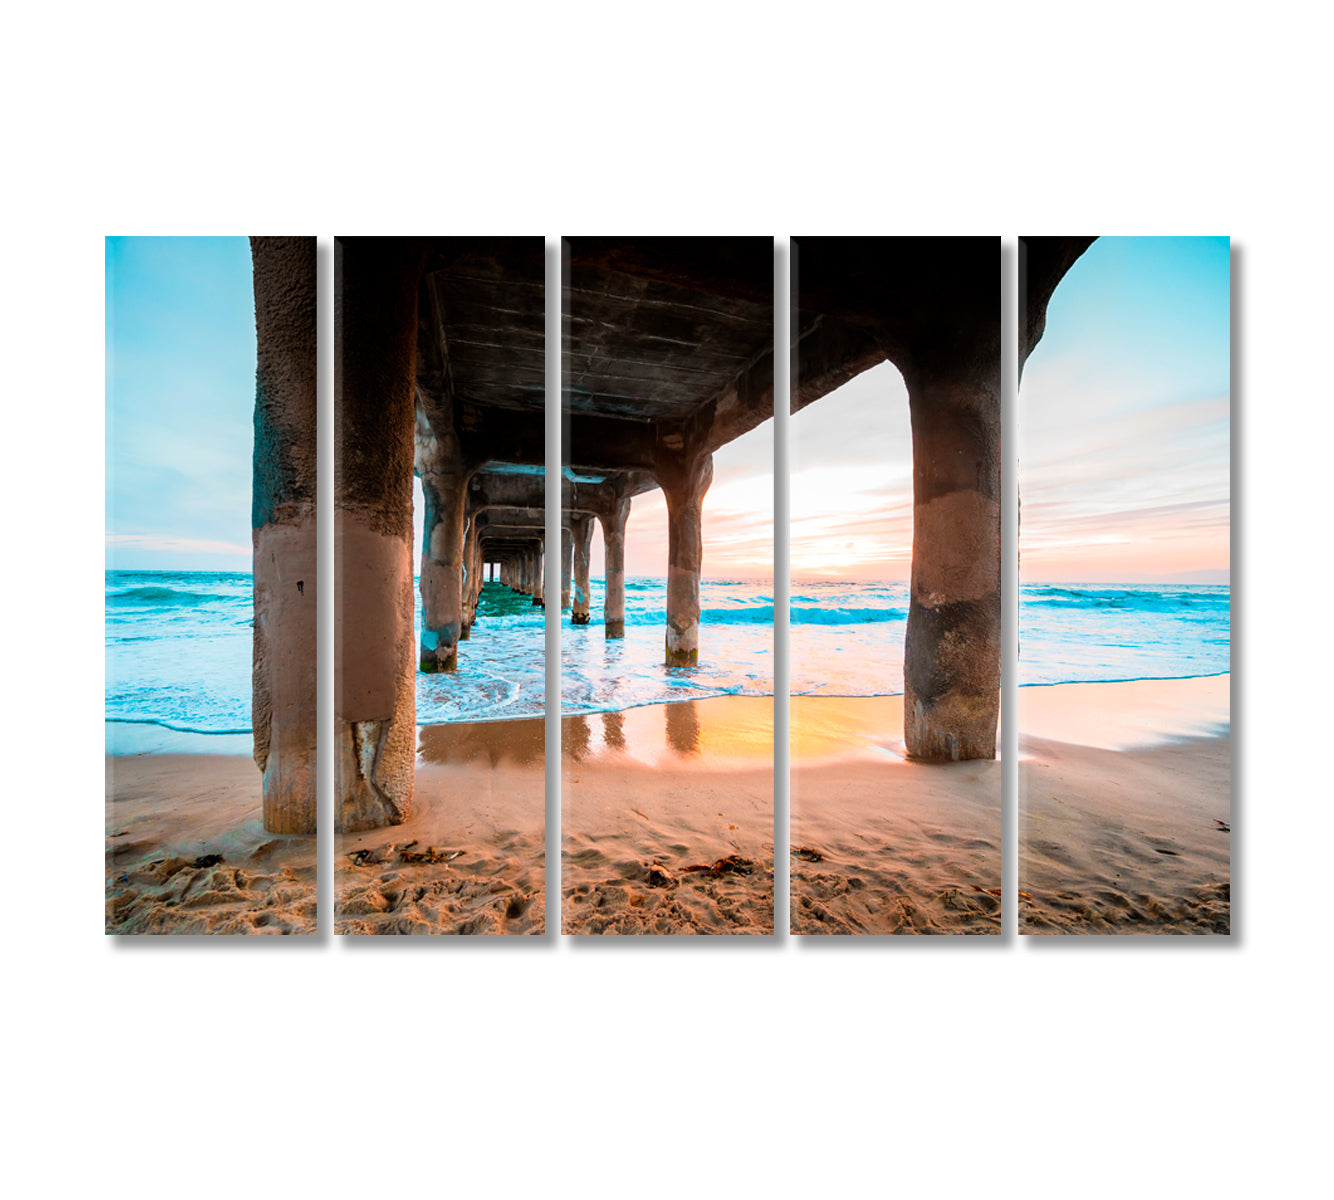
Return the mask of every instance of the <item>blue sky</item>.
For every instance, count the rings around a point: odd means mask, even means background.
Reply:
[[[106,244],[106,566],[118,569],[249,570],[251,469],[256,354],[249,240],[238,238],[108,238]]]
[[[1021,551],[1025,581],[1226,580],[1229,563],[1229,246],[1227,238],[1100,238],[1073,267],[1051,299],[1045,336],[1026,365],[1020,400]],[[106,243],[107,428],[106,565],[122,569],[248,570],[250,565],[250,488],[255,351],[249,246],[245,238],[111,238]],[[793,417],[792,560],[796,576],[907,579],[911,539],[910,452],[906,392],[896,369],[885,363]],[[710,574],[767,574],[772,568],[772,429],[767,425],[719,452],[705,514]],[[626,556],[631,573],[664,573],[665,511],[659,492],[636,499]],[[600,537],[595,539],[594,572],[601,571]]]
[[[1021,577],[1026,581],[1113,582],[1166,581],[1227,582],[1229,568],[1230,486],[1230,248],[1228,238],[1104,238],[1095,241],[1056,289],[1049,306],[1045,334],[1025,367],[1020,396]]]

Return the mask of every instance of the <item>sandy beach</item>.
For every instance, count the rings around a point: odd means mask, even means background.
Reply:
[[[997,761],[931,765],[907,762],[902,742],[902,696],[862,698],[794,697],[791,702],[792,746],[791,835],[791,929],[794,934],[993,934],[1001,932],[1001,764]]]
[[[770,934],[773,930],[773,699],[724,697],[565,718],[562,723],[562,931],[568,934]]]
[[[1020,689],[1021,739],[1019,826],[1019,926],[1021,933],[1151,934],[1229,933],[1231,840],[1229,700],[1230,675],[1199,678]]]
[[[1227,933],[1230,917],[1229,676],[1117,684],[1079,684],[1021,689],[1019,924],[1029,933]],[[563,931],[567,933],[766,934],[773,931],[772,700],[726,697],[563,719]],[[794,933],[999,933],[1001,925],[1000,761],[929,765],[905,761],[901,739],[901,698],[792,698],[791,928]],[[535,934],[545,930],[544,722],[533,719],[424,727],[420,732],[414,817],[403,826],[335,838],[335,931],[352,934]],[[265,834],[260,823],[260,778],[240,739],[121,730],[116,754],[107,755],[106,930],[117,933],[310,933],[315,931],[315,840]],[[197,753],[218,744],[231,753]]]
[[[1022,933],[1211,933],[1228,931],[1230,834],[1228,705],[1229,677],[1021,688],[1019,924]],[[934,765],[911,763],[903,758],[900,697],[849,699],[795,697],[792,701],[792,932],[797,933],[998,933],[1001,926],[1001,762]]]
[[[106,932],[113,933],[299,934],[316,932],[316,838],[265,834],[261,824],[261,778],[249,754],[249,738],[177,734],[154,727],[115,726],[116,751],[106,757]],[[334,838],[335,931],[348,934],[539,933],[545,928],[543,722],[539,719],[421,728],[413,817],[402,826]],[[230,752],[217,754],[197,752],[216,745]]]
[[[316,932],[316,839],[268,834],[262,828],[261,776],[243,744],[241,753],[131,752],[106,756],[106,932],[120,934],[308,934]],[[179,735],[165,737],[166,744],[199,746],[222,740]],[[245,739],[227,739],[228,744],[249,742]]]

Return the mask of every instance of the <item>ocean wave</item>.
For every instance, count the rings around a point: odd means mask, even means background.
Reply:
[[[1026,608],[1041,608],[1161,613],[1180,612],[1193,609],[1212,614],[1226,610],[1230,607],[1230,588],[1221,588],[1217,591],[1144,590],[1118,589],[1080,589],[1053,587],[1024,587],[1021,592],[1021,603]]]
[[[131,587],[122,591],[107,592],[106,604],[115,606],[162,607],[197,607],[204,604],[249,601],[249,596],[231,596],[185,590],[157,585]]]
[[[816,608],[794,607],[789,611],[791,624],[844,625],[904,621],[907,615],[904,609],[889,607],[861,608]]]
[[[900,622],[906,619],[906,611],[900,608],[885,607],[851,608],[817,607],[795,607],[790,609],[790,622],[794,625],[849,625],[875,623]],[[703,626],[752,625],[772,626],[775,618],[775,610],[772,604],[701,609],[700,620]],[[656,608],[627,611],[626,620],[628,625],[640,627],[664,624],[666,619],[665,608]],[[594,611],[595,623],[600,623],[600,613]]]

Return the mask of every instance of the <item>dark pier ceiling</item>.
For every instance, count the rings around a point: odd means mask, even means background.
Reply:
[[[1071,236],[1067,237],[1027,237],[1021,239],[1019,248],[1020,368],[1044,333],[1048,302],[1056,286],[1096,238]]]
[[[563,470],[567,478],[602,484],[618,505],[589,507],[602,523],[608,562],[607,606],[603,621],[609,637],[623,636],[624,527],[630,498],[657,485],[664,491],[668,509],[666,664],[692,666],[699,658],[699,582],[702,560],[703,500],[712,478],[712,452],[764,422],[773,412],[773,239],[757,238],[574,238],[565,240],[562,351]],[[589,526],[576,522],[572,526],[586,554]],[[580,588],[579,558],[576,554],[575,587]]]

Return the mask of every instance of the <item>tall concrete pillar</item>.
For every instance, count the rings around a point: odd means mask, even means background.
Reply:
[[[560,546],[561,552],[561,606],[562,610],[570,608],[570,595],[572,571],[572,563],[573,541],[570,528],[562,525]]]
[[[251,239],[257,344],[252,501],[253,591],[254,600],[252,722],[255,760],[263,776],[263,828],[272,833],[314,834],[316,825],[316,242],[308,237],[259,237]]]
[[[589,574],[593,518],[590,513],[571,517],[571,537],[573,548],[572,589],[572,624],[587,626],[590,622],[590,587]]]
[[[604,626],[606,639],[623,638],[625,625],[625,532],[632,501],[628,498],[618,500],[612,509],[598,514],[604,537]]]
[[[476,624],[478,603],[485,572],[484,551],[477,520],[477,513],[470,518],[468,538],[471,549],[468,559],[468,584],[465,595],[465,625],[469,630]]]
[[[544,553],[541,543],[535,543],[533,548],[527,552],[527,560],[530,583],[530,591],[535,605],[544,606]]]
[[[702,559],[702,503],[712,479],[712,453],[687,452],[661,455],[655,464],[654,473],[667,499],[669,531],[667,594],[667,624],[665,640],[665,661],[667,666],[690,666],[698,663],[700,605],[699,594]]]
[[[416,742],[412,492],[415,416],[414,396],[418,285],[424,256],[421,246],[409,239],[349,239],[336,242],[335,327],[335,555],[337,578],[335,605],[335,818],[339,831],[363,830],[403,822],[411,813]]]
[[[476,513],[465,513],[465,529],[462,562],[460,640],[469,640],[473,619],[477,570],[477,531]]]
[[[470,473],[460,461],[444,461],[442,456],[430,470],[419,464],[425,501],[425,518],[421,567],[422,616],[421,625],[420,664],[422,672],[451,671],[457,668],[458,643],[462,636],[463,618],[463,584],[467,526],[466,511],[467,483]]]
[[[999,706],[1001,595],[1001,425],[998,353],[971,370],[910,369],[904,372],[909,394],[913,444],[914,526],[910,604],[905,647],[905,740],[909,756],[934,762],[994,757]]]

